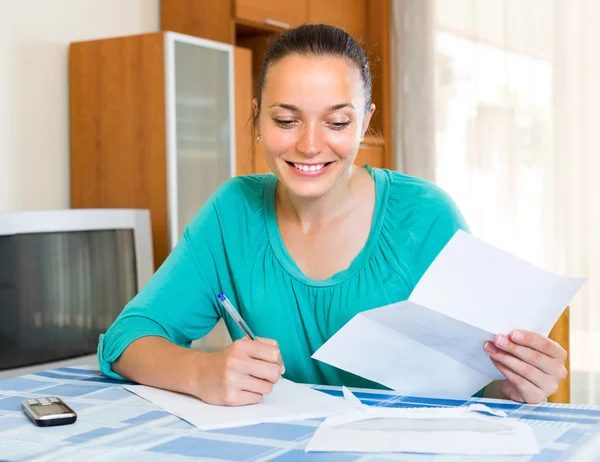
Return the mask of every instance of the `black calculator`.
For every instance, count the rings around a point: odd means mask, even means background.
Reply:
[[[58,397],[45,397],[43,398],[35,398],[23,400],[21,404],[24,411],[33,422],[39,426],[53,426],[71,424],[75,422],[77,418],[77,414]]]

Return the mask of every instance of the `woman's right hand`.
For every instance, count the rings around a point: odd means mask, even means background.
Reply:
[[[203,401],[210,404],[232,406],[255,404],[261,401],[263,396],[271,392],[274,385],[285,371],[277,342],[273,340],[260,338],[258,342],[245,338],[236,341],[222,350],[204,355],[201,360],[203,364],[195,374],[195,395]],[[202,373],[202,377],[197,376]]]

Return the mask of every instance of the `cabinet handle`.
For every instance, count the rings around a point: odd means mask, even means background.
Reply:
[[[276,27],[280,27],[285,29],[289,29],[290,27],[291,26],[287,23],[280,21],[274,20],[269,18],[265,18],[264,21],[265,24],[271,25]]]

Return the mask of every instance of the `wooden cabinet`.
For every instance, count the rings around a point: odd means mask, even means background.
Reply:
[[[215,1],[199,0],[160,0],[161,14],[161,30],[176,32],[231,44],[235,43],[234,36],[234,26],[231,14],[232,8],[232,0],[219,0]]]
[[[270,25],[278,27],[287,28],[295,27],[306,22],[308,17],[307,13],[308,5],[308,0],[234,0],[234,17],[238,20],[246,21]]]
[[[382,141],[378,139],[365,137],[365,141],[361,143],[354,164],[361,166],[367,164],[372,167],[383,168],[386,166],[385,151]]]
[[[367,28],[367,0],[308,0],[308,23],[321,23],[334,25],[343,28],[355,38],[360,40],[366,38]]]
[[[70,45],[69,58],[70,131],[71,147],[71,207],[76,208],[133,208],[150,209],[151,215],[155,269],[160,266],[180,237],[185,226],[220,184],[235,174],[234,142],[244,138],[233,133],[234,119],[233,46],[174,33],[155,33],[74,43]],[[248,74],[250,53],[242,50],[238,55]],[[247,99],[250,93],[249,87],[246,94],[239,96]]]

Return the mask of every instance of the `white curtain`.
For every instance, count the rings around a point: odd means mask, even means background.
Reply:
[[[535,264],[560,274],[588,277],[588,281],[571,306],[571,401],[578,403],[600,403],[600,204],[600,66],[600,0],[392,0],[392,43],[395,99],[395,167],[407,173],[434,181],[451,194],[463,212],[474,234]]]

